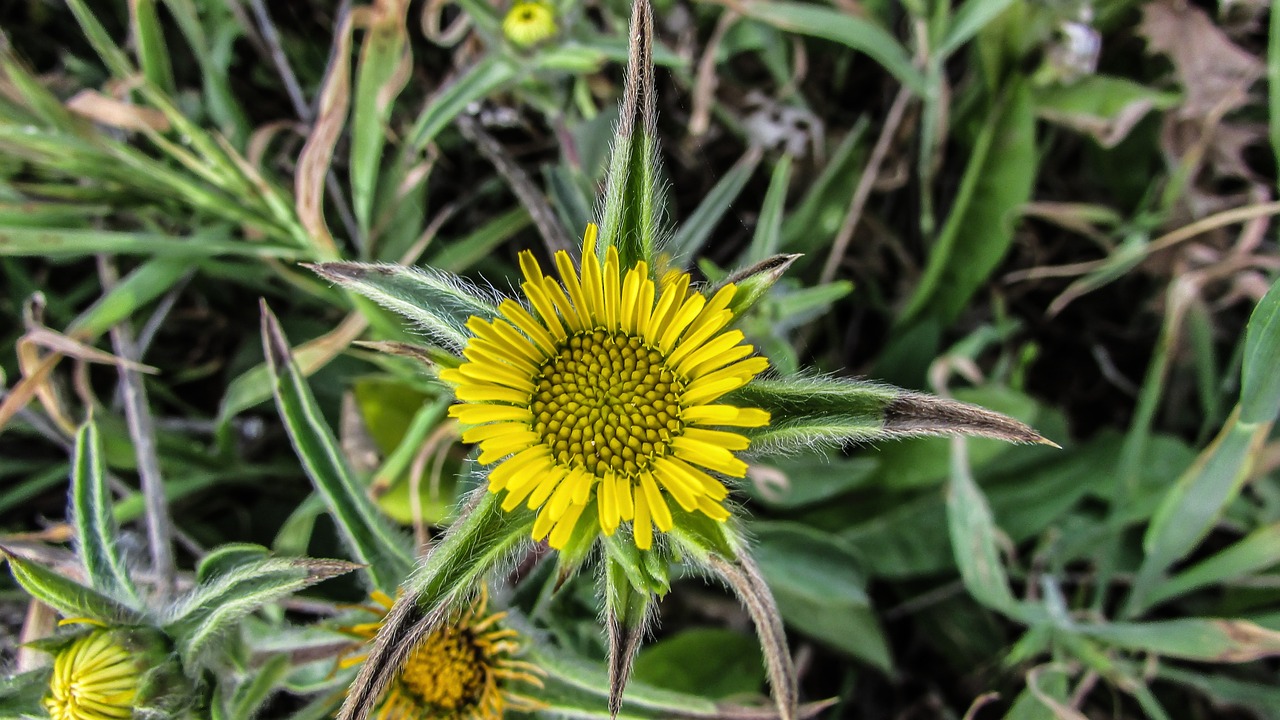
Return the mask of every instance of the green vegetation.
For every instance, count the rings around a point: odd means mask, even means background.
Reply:
[[[521,644],[492,653],[494,664],[526,674],[502,691],[511,711],[604,718],[633,665],[620,716],[760,717],[796,708],[785,679],[796,677],[800,714],[828,718],[1280,718],[1280,447],[1273,427],[1280,409],[1280,256],[1273,227],[1280,142],[1280,20],[1265,3],[934,1],[656,3],[653,45],[628,37],[628,2],[538,4],[527,18],[507,4],[229,0],[15,0],[0,8],[0,314],[0,391],[0,542],[8,568],[0,593],[6,627],[0,717],[44,717],[74,703],[49,701],[51,663],[90,647],[114,664],[148,665],[128,691],[138,710],[190,718],[333,718],[376,627],[441,628],[443,607],[486,583]],[[574,253],[589,222],[627,267],[644,260],[657,276],[687,269],[710,290],[734,281],[733,322],[772,368],[724,401],[771,411],[772,425],[746,430],[748,471],[731,486],[729,523],[686,520],[658,550],[578,535],[559,553],[526,541],[534,514],[495,511],[503,496],[480,492],[487,471],[449,412],[454,388],[437,377],[471,336],[467,316],[493,317],[496,295],[518,296],[524,249],[548,269],[557,250]],[[407,597],[432,597],[419,618],[405,599],[374,627],[417,564]],[[356,275],[357,262],[437,270]]]

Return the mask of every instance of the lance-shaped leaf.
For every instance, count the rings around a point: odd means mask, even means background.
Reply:
[[[784,720],[793,720],[800,716],[797,677],[788,647],[782,618],[776,602],[755,561],[746,551],[744,542],[735,526],[731,523],[693,522],[692,515],[685,517],[670,535],[680,549],[692,562],[714,574],[730,587],[746,607],[755,626],[765,658],[766,668],[778,714]]]
[[[896,437],[930,435],[991,437],[1011,442],[1053,444],[1019,421],[977,406],[905,390],[884,384],[863,380],[811,376],[756,380],[729,396],[734,405],[763,408],[772,414],[769,426],[739,431],[751,438],[754,448],[785,449],[827,443],[861,442]]]
[[[367,566],[373,585],[384,592],[396,587],[412,568],[413,557],[408,538],[390,525],[367,495],[365,487],[355,478],[331,430],[325,422],[308,385],[292,359],[289,346],[276,318],[264,304],[262,310],[264,351],[272,377],[277,406],[295,450],[306,472],[331,512],[353,556]]]
[[[619,121],[610,159],[602,210],[600,254],[609,246],[617,247],[621,263],[625,268],[641,261],[653,264],[658,232],[658,219],[656,102],[654,84],[652,11],[648,0],[637,0],[633,4],[630,28],[628,65]]]
[[[453,274],[433,269],[389,264],[335,262],[306,265],[320,276],[365,296],[385,307],[415,322],[435,340],[450,349],[460,352],[472,335],[466,328],[467,320],[473,316],[490,320],[498,315],[494,301],[465,280]]]
[[[185,598],[172,607],[164,624],[164,630],[174,638],[179,653],[188,672],[194,672],[197,664],[235,627],[240,619],[269,603],[322,581],[355,570],[359,565],[339,560],[268,557],[266,548],[259,548],[256,554],[240,552],[234,556],[239,562],[220,564],[225,569],[208,581],[198,586]]]
[[[72,520],[78,543],[79,555],[92,589],[137,607],[139,598],[137,589],[129,575],[118,548],[118,529],[114,520],[107,482],[101,439],[94,421],[90,418],[78,431],[76,435],[71,494]]]
[[[7,560],[14,578],[29,595],[54,609],[66,618],[87,618],[115,624],[137,624],[143,621],[142,613],[115,600],[77,583],[50,569],[25,559],[0,546],[0,556]]]
[[[534,523],[535,515],[520,507],[510,514],[502,510],[498,495],[482,491],[483,496],[467,508],[448,530],[420,567],[404,584],[404,591],[386,617],[339,713],[339,720],[363,720],[369,716],[383,691],[418,644],[449,618],[450,613],[472,594],[483,575],[506,559],[512,551],[527,539]]]
[[[621,710],[623,692],[632,672],[635,657],[641,645],[653,612],[653,593],[645,589],[637,589],[635,574],[642,566],[627,568],[628,563],[619,560],[614,549],[624,550],[628,544],[638,554],[632,543],[610,542],[613,538],[606,538],[605,570],[602,579],[604,585],[605,617],[608,636],[609,714],[616,718]]]

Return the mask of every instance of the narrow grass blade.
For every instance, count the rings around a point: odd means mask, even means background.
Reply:
[[[763,154],[759,149],[753,146],[719,179],[694,210],[675,232],[668,246],[672,255],[685,266],[696,256],[752,176],[758,166]]]
[[[1249,621],[1206,618],[1181,618],[1169,620],[1138,623],[1111,623],[1078,627],[1080,634],[1120,648],[1174,658],[1203,662],[1240,663],[1280,655],[1280,632],[1267,629]]]
[[[758,263],[778,254],[781,243],[782,224],[791,175],[792,157],[788,154],[784,154],[775,166],[757,222],[756,229],[744,260],[748,263]]]
[[[1255,530],[1229,547],[1199,562],[1158,585],[1152,592],[1148,603],[1154,605],[1197,589],[1244,578],[1280,564],[1280,523],[1274,523]]]
[[[227,240],[219,233],[202,234],[180,237],[158,233],[21,227],[9,225],[0,225],[0,256],[35,257],[77,257],[95,254],[166,256],[190,259],[223,255],[275,259],[300,259],[303,255],[298,249],[269,244]]]
[[[119,323],[130,318],[144,306],[168,292],[186,275],[192,271],[191,262],[172,258],[154,258],[138,266],[117,284],[112,287],[71,323],[67,332],[73,336],[96,337],[106,332]]]
[[[137,605],[139,598],[137,589],[119,552],[117,526],[112,514],[112,504],[106,478],[106,470],[101,439],[96,425],[91,417],[76,433],[71,493],[72,522],[76,533],[79,555],[91,588],[109,597],[117,598],[127,605]]]
[[[273,378],[277,406],[298,456],[317,490],[324,499],[353,555],[369,567],[368,572],[374,587],[385,592],[397,586],[412,568],[413,556],[406,538],[390,526],[367,495],[364,486],[355,479],[330,429],[324,421],[308,385],[293,361],[287,341],[273,314],[264,305],[262,330],[265,355]]]
[[[1275,363],[1280,356],[1280,280],[1276,280],[1254,309],[1246,329],[1240,400],[1240,421],[1244,423],[1274,422],[1280,410],[1280,374]]]
[[[471,103],[487,96],[518,76],[517,68],[496,54],[488,54],[453,82],[441,89],[430,98],[405,140],[405,150],[415,155],[422,152],[451,121]]]
[[[1018,82],[993,106],[983,129],[974,144],[954,204],[937,241],[930,251],[924,274],[900,319],[904,324],[927,312],[948,324],[956,318],[1004,257],[1013,239],[1015,214],[1030,198],[1037,167],[1034,106],[1030,90],[1026,83]]]
[[[1014,0],[966,0],[959,8],[951,19],[950,26],[934,52],[944,59],[952,54],[968,41],[1012,4]]]
[[[155,0],[133,0],[129,5],[133,40],[144,77],[154,86],[164,92],[172,94],[174,87],[173,71],[170,61],[170,52],[166,46],[163,29],[160,24],[156,9]]]
[[[739,12],[785,31],[809,35],[837,42],[868,55],[904,85],[917,94],[924,94],[927,84],[922,73],[914,67],[906,50],[889,32],[873,22],[834,8],[793,2],[780,2],[769,0],[749,0],[735,7]]]
[[[378,176],[387,135],[388,122],[393,104],[407,83],[412,69],[412,56],[408,48],[407,12],[409,0],[390,0],[369,6],[370,23],[366,29],[357,69],[352,111],[350,161],[352,207],[362,234],[369,237]]]
[[[1147,529],[1143,544],[1145,555],[1134,582],[1132,592],[1125,608],[1125,617],[1134,617],[1150,605],[1150,595],[1164,579],[1166,570],[1191,551],[1205,538],[1248,479],[1270,433],[1272,423],[1249,424],[1240,422],[1238,407],[1221,432],[1166,495]]]

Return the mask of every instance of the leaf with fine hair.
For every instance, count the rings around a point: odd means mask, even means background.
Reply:
[[[813,445],[858,442],[908,436],[980,436],[1020,443],[1052,444],[1025,424],[1001,414],[977,406],[905,390],[878,382],[821,376],[755,379],[729,396],[735,404],[765,409],[771,413],[770,425],[739,431],[751,439],[754,447],[786,450]]]
[[[174,639],[185,668],[190,673],[197,672],[200,661],[208,657],[219,642],[226,637],[242,618],[269,603],[327,579],[350,572],[360,566],[345,561],[302,558],[279,558],[267,556],[263,547],[256,557],[242,553],[238,562],[195,588],[191,593],[171,607],[164,623],[164,630]]]
[[[754,559],[742,549],[744,544],[733,525],[722,523],[712,523],[701,528],[723,536],[717,540],[679,526],[670,536],[678,548],[698,565],[708,570],[725,583],[746,607],[759,636],[773,697],[779,717],[783,720],[793,720],[800,716],[796,673],[787,643],[781,615],[776,602]],[[734,550],[734,554],[725,553],[716,547],[726,547]]]
[[[322,277],[366,297],[416,323],[435,340],[451,350],[460,351],[472,335],[465,326],[470,317],[491,319],[499,315],[494,302],[474,288],[464,279],[439,270],[388,264],[334,262],[304,265]]]
[[[363,720],[370,715],[382,692],[399,671],[417,644],[448,619],[450,613],[471,595],[483,576],[506,559],[518,546],[527,541],[535,519],[534,514],[521,507],[510,513],[503,511],[497,494],[485,492],[479,499],[472,502],[449,528],[421,565],[404,584],[402,594],[384,619],[370,651],[349,691],[339,714],[339,720]]]
[[[293,361],[290,348],[277,319],[264,304],[262,310],[262,331],[265,357],[274,380],[273,388],[278,408],[290,438],[308,476],[328,507],[353,556],[367,565],[370,579],[377,589],[387,591],[397,586],[412,567],[413,557],[408,538],[390,525],[367,495],[366,489],[354,476],[331,430],[325,422],[306,381]]]
[[[4,547],[0,547],[0,556],[7,560],[14,578],[28,594],[54,609],[66,618],[89,618],[101,621],[125,624],[139,624],[143,619],[142,613],[100,593],[77,583],[50,569],[21,557]]]
[[[138,605],[139,595],[118,549],[118,529],[112,513],[112,505],[108,488],[101,439],[94,421],[91,417],[76,433],[71,490],[72,522],[75,529],[80,558],[90,585],[95,590],[133,606]]]
[[[633,3],[630,30],[628,65],[620,115],[610,159],[603,202],[600,229],[601,242],[597,248],[602,258],[607,246],[617,247],[622,266],[630,266],[640,261],[654,263],[658,234],[659,209],[658,205],[656,104],[653,59],[652,9],[647,1]]]
[[[604,585],[605,617],[608,640],[609,710],[611,716],[616,718],[622,707],[623,692],[632,673],[634,661],[654,612],[653,592],[643,589],[637,589],[633,579],[613,554],[606,554],[605,569],[602,580]],[[625,543],[616,543],[619,548]]]

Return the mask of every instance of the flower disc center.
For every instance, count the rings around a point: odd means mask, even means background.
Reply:
[[[470,631],[456,628],[445,628],[432,634],[410,655],[401,672],[400,680],[405,689],[420,699],[423,705],[446,710],[455,710],[476,705],[483,699],[487,685],[489,667],[484,653],[475,643]]]
[[[534,430],[551,450],[557,462],[563,466],[579,466],[601,478],[608,471],[632,477],[647,469],[653,459],[666,454],[669,441],[683,433],[684,425],[680,416],[680,400],[685,382],[667,367],[664,355],[637,336],[595,330],[572,335],[540,366],[531,400],[534,417]]]

